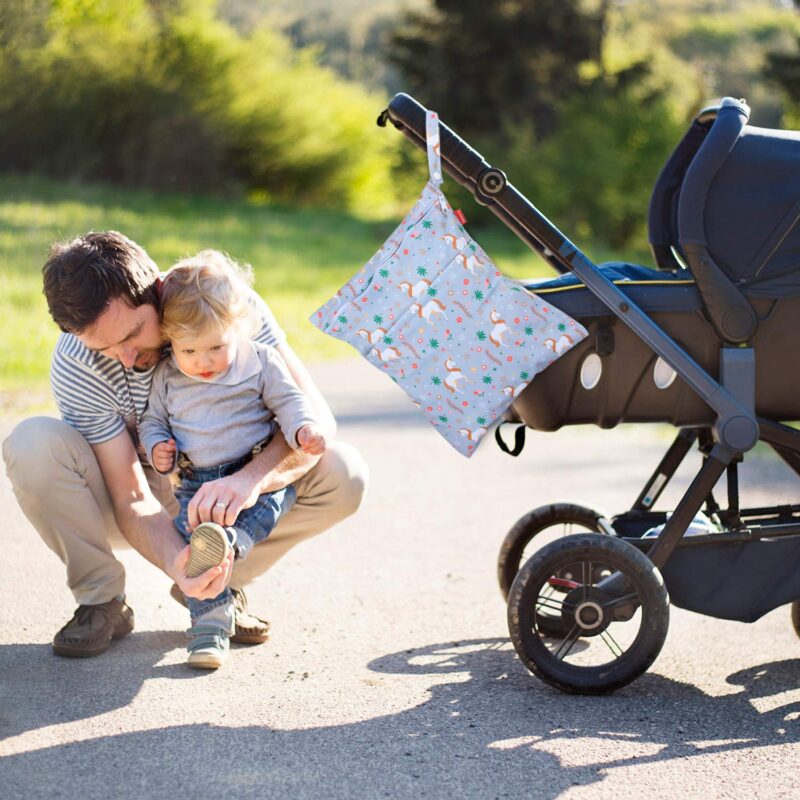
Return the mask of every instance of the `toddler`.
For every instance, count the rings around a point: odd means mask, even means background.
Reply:
[[[298,388],[279,353],[272,347],[249,339],[259,325],[248,299],[250,274],[218,251],[205,251],[178,263],[165,275],[161,292],[161,329],[172,351],[156,368],[146,409],[139,428],[141,442],[153,467],[163,475],[178,469],[180,484],[175,493],[182,509],[174,524],[191,547],[186,572],[191,578],[222,562],[232,547],[236,558],[245,558],[254,545],[266,539],[281,516],[289,510],[297,497],[293,486],[260,495],[253,508],[243,509],[230,527],[207,521],[189,530],[187,507],[202,484],[236,473],[271,440],[279,427],[290,447],[315,455],[324,452],[326,443],[308,396]],[[226,657],[235,623],[232,593],[228,587],[211,601],[187,598],[191,616],[188,664],[198,668],[218,668]]]

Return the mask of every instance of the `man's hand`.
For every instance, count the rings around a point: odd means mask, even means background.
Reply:
[[[229,582],[233,569],[234,557],[231,549],[225,559],[220,565],[211,568],[199,576],[192,578],[187,577],[186,568],[190,555],[190,549],[188,545],[177,554],[169,572],[170,576],[186,596],[202,600],[215,598],[222,592]]]
[[[323,455],[327,446],[325,435],[317,425],[305,425],[298,430],[297,437],[298,443],[303,452],[312,455]]]
[[[173,471],[176,451],[176,445],[174,439],[169,440],[157,443],[153,448],[152,454],[153,466],[159,473],[165,474]]]
[[[188,523],[192,530],[202,522],[212,521],[222,525],[230,526],[234,524],[240,512],[244,509],[252,507],[256,502],[261,491],[259,478],[246,470],[241,470],[235,474],[202,484],[188,505]]]

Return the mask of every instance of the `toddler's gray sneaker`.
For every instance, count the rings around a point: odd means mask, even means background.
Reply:
[[[188,655],[187,664],[192,667],[202,669],[218,669],[224,662],[230,649],[228,633],[223,629],[215,626],[205,625],[196,625],[188,630],[188,634],[192,637],[187,647]]]

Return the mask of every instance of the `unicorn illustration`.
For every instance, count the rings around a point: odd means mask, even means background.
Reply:
[[[490,312],[490,319],[493,325],[493,329],[489,335],[489,339],[494,346],[498,347],[505,345],[502,338],[503,334],[507,332],[513,335],[513,331],[508,327],[504,319],[502,319],[496,310],[493,308]]]
[[[458,433],[464,437],[471,441],[479,441],[485,434],[487,430],[485,427],[479,427],[473,431],[469,429],[465,428],[458,429]]]
[[[390,346],[380,351],[376,346],[373,350],[381,361],[387,362],[401,358],[401,353],[395,346]]]
[[[431,286],[431,281],[423,278],[414,285],[407,281],[402,282],[398,284],[398,288],[412,298],[418,297],[425,293],[427,289]]]
[[[558,340],[551,338],[546,339],[543,343],[547,349],[558,355],[571,348],[574,343],[573,339],[567,334],[562,334]]]
[[[416,314],[430,324],[434,324],[433,315],[440,315],[444,318],[447,318],[444,311],[445,307],[440,301],[435,298],[430,300],[423,306],[418,303],[412,304],[409,308],[410,311]]]
[[[473,254],[466,256],[462,253],[456,256],[455,261],[474,275],[477,267],[481,269],[485,266],[485,262]]]
[[[445,387],[452,393],[458,392],[458,381],[460,380],[467,381],[467,377],[462,373],[453,360],[448,357],[445,361],[445,368],[447,369],[448,373],[443,382]]]
[[[363,338],[367,339],[370,344],[374,345],[384,337],[387,332],[386,328],[380,327],[371,332],[362,328],[357,331],[357,334]]]
[[[504,387],[502,391],[504,395],[509,397],[514,398],[518,397],[528,384],[522,383],[515,387],[509,386]]]
[[[467,240],[463,237],[456,237],[455,235],[447,233],[449,234],[444,234],[441,238],[451,246],[455,250],[459,251],[463,249],[467,244]]]

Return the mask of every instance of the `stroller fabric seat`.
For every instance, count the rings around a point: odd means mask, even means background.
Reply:
[[[714,413],[645,342],[615,316],[574,274],[568,273],[547,281],[526,281],[525,286],[588,329],[590,335],[550,368],[536,377],[516,400],[507,418],[520,421],[537,430],[550,431],[567,424],[592,423],[608,429],[622,422],[661,422],[683,427],[707,426],[713,422]],[[723,344],[706,315],[702,299],[688,270],[658,271],[629,263],[613,262],[598,267],[628,298],[645,312],[715,379],[719,374],[719,352]],[[800,362],[800,298],[789,295],[784,298],[749,298],[761,321],[752,345],[756,352],[756,414],[769,420],[784,421],[800,419],[800,397],[794,372],[785,365]]]
[[[640,307],[644,310],[652,312],[691,312],[702,308],[702,301],[690,273],[686,270],[667,272],[653,270],[643,266],[621,262],[611,262],[599,265],[600,270]],[[524,287],[547,299],[566,314],[575,317],[596,316],[609,313],[607,309],[598,298],[589,291],[574,291],[585,288],[584,284],[571,272],[557,277],[540,281],[523,281]]]

